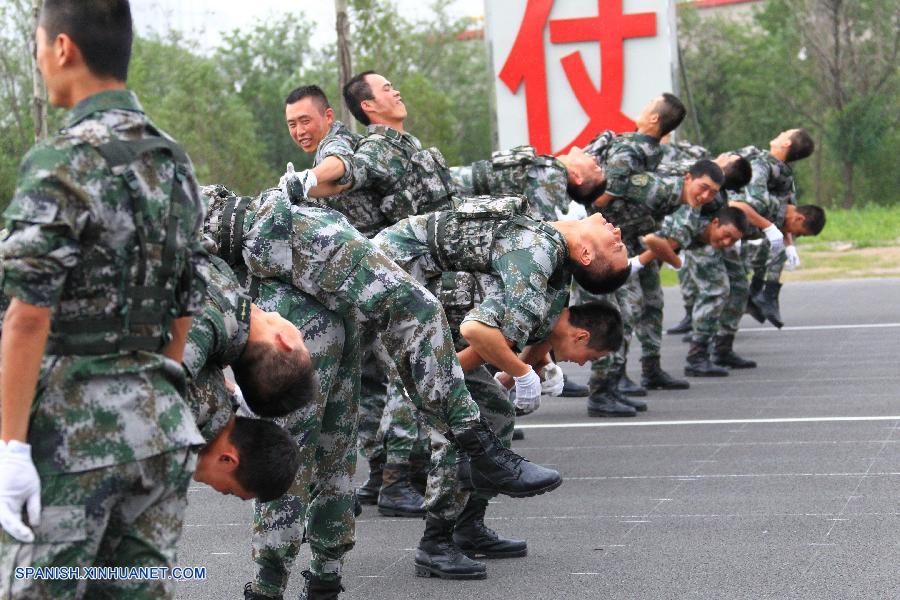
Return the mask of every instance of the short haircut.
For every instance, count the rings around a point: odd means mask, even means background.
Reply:
[[[574,267],[573,276],[578,285],[588,292],[594,294],[610,294],[627,282],[631,269],[629,264],[617,271],[613,270],[611,262],[607,260],[601,264],[599,270],[596,266],[586,267],[579,264]]]
[[[290,105],[308,97],[314,99],[323,114],[326,110],[331,107],[325,93],[319,86],[313,84],[309,85],[300,86],[291,91],[286,98],[285,105]]]
[[[820,234],[826,223],[826,214],[824,209],[816,205],[802,205],[797,207],[797,212],[805,217],[804,226],[810,235],[814,236]]]
[[[678,127],[686,115],[686,109],[684,105],[678,97],[670,93],[663,93],[661,101],[656,104],[655,111],[660,117],[659,123],[660,129],[660,137],[663,137]]]
[[[361,102],[365,100],[374,100],[374,95],[369,84],[365,79],[367,75],[375,74],[375,71],[369,70],[360,73],[356,75],[347,82],[343,88],[343,94],[344,100],[348,108],[356,119],[362,124],[366,126],[370,125],[370,120],[368,116],[361,107]]]
[[[133,38],[133,28],[129,0],[44,0],[39,23],[46,32],[47,38],[50,43],[60,34],[68,35],[80,51],[88,70],[97,77],[114,79],[124,82],[127,78]]]
[[[708,159],[700,159],[691,166],[688,173],[695,179],[707,176],[714,182],[720,186],[724,183],[725,177],[721,168],[714,162]]]
[[[272,418],[284,416],[310,403],[315,397],[318,387],[313,366],[301,348],[296,348],[290,352],[279,351],[273,344],[255,341],[247,344],[239,359],[231,365],[237,383],[246,399],[248,407],[258,416]]]
[[[228,437],[229,442],[234,445],[240,457],[234,475],[238,483],[261,502],[269,502],[278,498],[288,491],[295,479],[300,466],[300,454],[298,446],[287,431],[272,421],[236,416],[234,425]]]
[[[602,182],[591,185],[584,185],[576,186],[571,183],[567,184],[567,192],[570,198],[590,210],[594,201],[605,193],[607,186],[605,178]]]
[[[752,178],[752,168],[749,162],[744,158],[736,154],[730,156],[736,156],[738,160],[733,160],[723,169],[724,177],[723,189],[731,191],[737,191],[748,185]]]
[[[595,350],[613,352],[621,347],[623,340],[623,322],[619,311],[609,302],[600,300],[569,307],[569,322],[575,327],[587,330],[590,334],[589,347]]]
[[[721,208],[716,212],[715,217],[719,222],[720,225],[732,225],[740,232],[742,236],[747,234],[749,226],[749,222],[745,213],[736,207],[726,206]]]
[[[801,128],[794,131],[790,138],[791,143],[786,156],[786,162],[791,162],[803,159],[808,157],[814,152],[815,144],[812,138],[806,130]]]

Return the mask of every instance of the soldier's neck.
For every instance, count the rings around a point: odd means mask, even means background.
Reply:
[[[403,124],[404,124],[403,120],[378,119],[374,119],[370,121],[372,125],[381,125],[389,127],[394,129],[402,133],[405,132]]]
[[[65,97],[65,102],[58,105],[65,108],[72,108],[85,99],[100,93],[107,91],[122,90],[126,90],[126,83],[115,79],[102,79],[91,76],[92,77],[78,78],[73,81],[69,90]]]

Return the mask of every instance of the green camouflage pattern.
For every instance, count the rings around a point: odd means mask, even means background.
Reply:
[[[686,141],[679,141],[672,143],[660,144],[660,151],[662,155],[660,167],[667,165],[682,163],[687,162],[693,163],[700,159],[711,158],[709,151],[705,147]]]
[[[748,266],[751,258],[751,249],[754,245],[744,241],[739,248],[731,247],[720,250],[729,280],[730,292],[720,316],[718,334],[736,334],[739,328],[740,321],[743,316],[749,296]]]
[[[681,271],[685,272],[684,279],[690,281],[695,290],[691,311],[692,323],[692,340],[699,344],[708,344],[718,331],[720,318],[731,293],[732,285],[722,254],[722,250],[716,249],[709,245],[703,245],[685,252]]]
[[[537,155],[533,146],[520,146],[509,150],[493,152],[491,160],[479,161],[469,166],[453,167],[449,170],[460,196],[490,195],[494,196],[517,195],[525,196],[528,200],[528,215],[534,219],[551,221],[559,219],[557,211],[566,212],[569,205],[567,169],[562,162],[550,155]]]
[[[325,307],[315,299],[286,283],[272,279],[259,282],[257,305],[264,310],[277,312],[297,326],[310,353],[319,386],[314,402],[277,421],[296,441],[300,450],[301,465],[294,483],[286,494],[274,501],[265,503],[255,502],[252,535],[252,556],[258,570],[252,587],[258,593],[274,596],[284,593],[295,560],[305,536],[311,548],[310,571],[325,579],[340,577],[344,557],[354,546],[353,488],[352,483],[356,462],[356,427],[359,391],[359,341],[355,325]]]
[[[103,598],[146,600],[171,599],[174,595],[174,580],[111,579],[107,580],[67,579],[15,579],[13,574],[16,567],[87,568],[112,565],[125,568],[172,568],[176,566],[176,547],[181,534],[183,516],[187,503],[187,491],[196,463],[196,453],[183,448],[140,460],[74,473],[61,473],[42,477],[41,497],[42,513],[40,525],[34,528],[35,542],[24,544],[0,530],[0,597],[63,600]]]
[[[683,206],[664,219],[660,229],[656,233],[659,237],[677,242],[680,249],[685,250],[705,245],[701,237],[711,219],[703,216],[700,210],[695,209],[687,205]]]
[[[658,139],[635,132],[622,134],[610,139],[609,132],[603,132],[584,148],[586,152],[593,155],[604,171],[607,183],[607,192],[610,196],[627,198],[628,189],[632,175],[655,171],[663,158]]]
[[[67,114],[65,128],[30,150],[23,161],[15,196],[5,213],[7,234],[1,245],[3,294],[36,306],[51,307],[51,341],[61,338],[55,332],[59,323],[77,318],[116,317],[127,312],[122,273],[135,278],[139,262],[135,256],[137,228],[124,178],[112,172],[94,146],[113,140],[137,140],[159,135],[131,92],[110,90],[85,99]],[[44,356],[28,437],[35,465],[42,477],[59,473],[72,473],[136,461],[203,442],[185,399],[185,376],[182,367],[159,353],[131,352],[115,354]],[[160,244],[148,243],[147,276],[171,293],[170,316],[175,317],[197,314],[203,307],[207,258],[200,234],[204,214],[193,175],[188,171],[178,184],[172,159],[157,151],[132,166],[141,185],[145,214],[154,222],[163,222],[172,205],[171,190],[177,184],[194,205],[194,212],[180,215],[177,232],[178,248],[172,276],[160,280]],[[78,338],[86,342],[108,340],[108,332],[83,331]],[[147,327],[147,332],[159,331],[163,342],[170,333],[156,325]],[[158,242],[159,234],[144,226],[150,242]]]

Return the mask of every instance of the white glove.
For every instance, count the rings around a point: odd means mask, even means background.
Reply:
[[[40,489],[40,480],[31,458],[31,445],[13,440],[0,446],[0,526],[13,537],[24,543],[34,542],[34,535],[31,529],[21,519],[23,504],[26,508],[31,527],[39,525],[41,512]]]
[[[539,377],[530,366],[528,372],[520,377],[513,377],[515,384],[516,398],[514,402],[515,406],[521,411],[521,414],[528,414],[537,410],[540,406],[541,386],[541,382]]]
[[[557,364],[551,362],[543,368],[544,380],[541,385],[542,394],[550,396],[559,396],[562,392],[565,384],[564,377],[562,370]]]
[[[770,243],[772,251],[776,252],[784,246],[784,237],[782,232],[773,224],[763,229],[763,232]]]
[[[742,245],[742,240],[738,238],[733,245],[733,247],[735,251],[740,252]]]
[[[560,210],[559,207],[553,207],[559,219],[564,221],[571,220],[580,220],[587,217],[587,211],[583,205],[574,201],[570,201],[569,205],[565,213]]]
[[[787,270],[792,271],[799,267],[801,263],[799,255],[795,245],[786,245],[785,248],[785,252],[787,257],[787,261],[785,267]]]
[[[279,187],[287,196],[291,200],[298,200],[297,196],[302,194],[302,198],[308,198],[309,191],[318,184],[317,178],[311,170],[306,170],[296,173],[292,162],[288,162],[285,173],[281,178],[279,182]]]
[[[631,269],[630,275],[634,275],[644,268],[644,265],[640,263],[639,256],[634,256],[628,260]]]

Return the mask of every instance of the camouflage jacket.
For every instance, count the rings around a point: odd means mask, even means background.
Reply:
[[[787,205],[796,203],[796,191],[793,171],[789,164],[783,162],[772,156],[770,152],[750,146],[736,152],[750,162],[752,169],[752,177],[743,194],[735,194],[732,199],[745,201],[761,215],[781,228],[783,223]]]
[[[391,223],[381,209],[381,195],[374,188],[354,186],[354,188],[334,196],[310,200],[315,203],[341,212],[355,228],[369,238]],[[365,175],[360,169],[361,161],[354,160],[355,150],[364,137],[352,132],[339,121],[335,121],[319,145],[315,155],[314,164],[318,165],[327,157],[334,156],[342,161],[345,171],[344,175],[334,183],[341,185],[364,180]]]
[[[36,146],[24,157],[15,196],[4,214],[8,233],[0,246],[3,274],[3,294],[36,306],[51,307],[51,343],[44,361],[29,432],[35,462],[41,472],[74,472],[137,460],[202,442],[183,396],[184,374],[180,366],[155,351],[134,352],[118,344],[129,334],[140,335],[160,349],[170,333],[158,320],[141,325],[139,317],[152,304],[164,295],[160,305],[170,319],[198,313],[203,305],[207,256],[199,233],[204,214],[188,159],[173,161],[172,154],[183,154],[172,141],[150,123],[132,92],[106,91],[83,100],[70,111],[60,132]],[[119,141],[159,144],[136,160],[112,165],[101,151]],[[130,292],[142,285],[159,295],[152,300]],[[49,354],[66,343],[70,346],[61,356]],[[140,216],[133,212],[136,197],[141,199]],[[169,153],[160,152],[159,145],[169,147]]]
[[[602,134],[585,148],[585,151],[593,155],[599,164],[603,167],[607,183],[607,192],[610,196],[627,198],[630,179],[634,174],[655,171],[659,165],[662,158],[659,141],[655,138],[640,133],[634,132],[620,135],[605,143],[606,136]]]
[[[558,159],[548,155],[537,155],[532,146],[520,146],[507,151],[494,152],[491,159],[479,161],[469,166],[450,168],[454,183],[461,196],[490,195],[498,196],[509,195],[521,195],[527,197],[529,204],[528,215],[537,220],[558,220],[556,209],[567,212],[569,202],[567,169]]]
[[[674,212],[684,205],[681,198],[684,187],[684,177],[676,175],[661,175],[657,173],[636,173],[630,177],[625,188],[625,197],[613,199],[601,212],[611,222],[621,228],[623,241],[628,249],[630,255],[635,255],[641,252],[640,237],[657,229],[665,216]]]
[[[668,144],[660,144],[660,150],[662,155],[660,165],[665,165],[681,163],[686,161],[692,164],[700,159],[710,158],[709,152],[705,147],[685,141],[680,141]]]
[[[223,369],[238,359],[245,348],[249,334],[250,316],[250,298],[238,282],[237,277],[222,259],[212,256],[209,272],[208,293],[203,312],[194,318],[185,347],[183,363],[191,378],[188,390],[188,400],[197,425],[207,442],[212,441],[225,426],[233,413],[231,395],[225,387]]]
[[[411,215],[422,214],[450,206],[455,190],[446,162],[438,149],[434,148],[423,149],[419,140],[413,135],[382,125],[369,125],[366,136],[358,143],[354,156],[353,181],[349,191],[353,192],[364,190],[380,196],[380,208],[389,223],[394,223]]]
[[[520,347],[546,338],[567,302],[571,276],[568,245],[560,232],[551,226],[521,215],[494,217],[467,214],[467,207],[476,203],[474,198],[454,210],[412,217],[385,230],[373,240],[390,257],[402,267],[429,283],[429,287],[446,306],[452,302],[456,308],[471,301],[474,307],[463,320],[476,320],[501,330],[506,338]],[[458,272],[470,273],[468,284],[457,282],[449,289],[447,278]],[[486,284],[481,274],[497,277],[501,286]],[[441,290],[436,289],[435,277],[441,280]],[[430,234],[435,229],[440,231],[439,235]],[[504,199],[490,198],[495,203]]]
[[[700,210],[695,209],[685,204],[679,209],[665,218],[660,229],[657,233],[659,237],[676,241],[681,249],[695,249],[706,244],[701,238],[707,225],[711,222],[711,218],[703,216]]]

